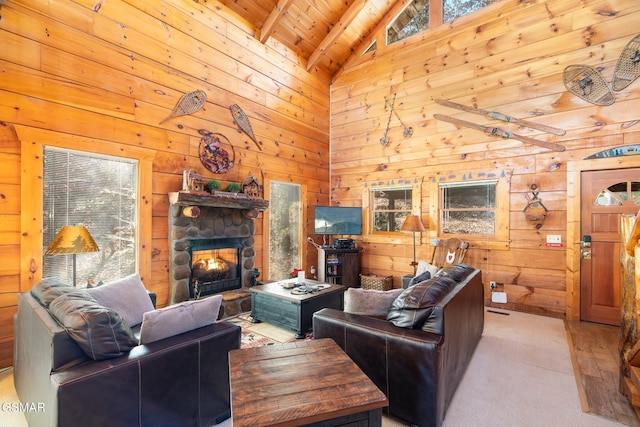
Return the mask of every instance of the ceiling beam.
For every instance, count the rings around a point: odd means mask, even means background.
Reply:
[[[335,81],[343,72],[343,71],[351,66],[361,58],[365,50],[375,41],[378,36],[382,39],[386,40],[386,27],[396,16],[400,14],[405,7],[412,1],[410,0],[398,0],[393,5],[377,23],[374,29],[371,30],[368,37],[363,40],[353,51],[349,58],[345,61],[337,72],[333,76],[332,81]]]
[[[307,71],[314,67],[319,61],[326,50],[342,35],[345,30],[354,20],[364,7],[368,0],[355,0],[349,7],[336,24],[332,28],[326,37],[321,42],[316,49],[310,56],[307,62]]]
[[[276,25],[280,19],[282,17],[287,13],[289,8],[294,0],[279,0],[274,8],[266,19],[264,24],[261,29],[260,36],[260,42],[264,44],[266,41],[272,34]]]

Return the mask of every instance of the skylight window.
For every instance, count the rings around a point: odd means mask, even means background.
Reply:
[[[391,44],[410,36],[423,31],[429,28],[429,0],[413,0],[398,16],[389,26],[387,30],[387,44]]]
[[[365,50],[364,54],[366,54],[373,51],[377,50],[377,44],[375,41]]]
[[[389,45],[413,35],[429,29],[430,25],[435,26],[450,22],[459,17],[473,12],[498,1],[499,0],[412,0],[387,28],[387,44]],[[434,2],[433,8],[434,13],[442,9],[442,17],[434,16],[432,22],[430,22],[430,3]]]
[[[443,24],[451,21],[458,17],[468,14],[491,4],[497,0],[443,0]]]

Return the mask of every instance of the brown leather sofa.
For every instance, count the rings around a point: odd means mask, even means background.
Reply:
[[[432,290],[453,277],[463,277],[455,282],[435,305],[428,307],[429,313],[423,324],[409,328],[396,326],[386,319],[377,318],[330,309],[324,309],[314,314],[313,324],[314,338],[332,338],[385,394],[389,400],[388,413],[416,426],[440,426],[443,422],[445,414],[483,332],[484,318],[483,285],[481,279],[481,271],[470,267],[451,266],[443,268],[443,275],[427,281]],[[457,273],[445,278],[457,268]],[[406,318],[416,315],[411,312]]]
[[[241,327],[225,322],[219,322],[144,345],[135,345],[131,350],[120,356],[103,360],[91,360],[52,315],[28,291],[18,296],[18,310],[15,319],[14,381],[20,401],[32,407],[25,414],[30,427],[47,426],[209,426],[228,418],[230,414],[230,401],[228,363],[228,351],[240,347]]]

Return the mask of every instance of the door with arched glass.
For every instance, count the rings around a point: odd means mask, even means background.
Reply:
[[[626,214],[635,215],[640,208],[640,169],[625,169],[620,170],[588,171],[582,172],[581,217],[581,227],[582,241],[590,241],[590,246],[583,248],[581,260],[581,294],[580,308],[582,320],[620,326],[621,296],[621,280],[620,257],[622,248],[621,225],[621,216]]]

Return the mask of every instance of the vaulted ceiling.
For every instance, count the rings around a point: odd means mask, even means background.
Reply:
[[[271,38],[296,53],[305,60],[307,70],[315,70],[332,77],[337,73],[354,52],[362,53],[372,41],[370,36],[388,22],[391,17],[395,16],[408,4],[409,0],[231,0],[219,1],[255,27],[257,36],[265,44]]]

